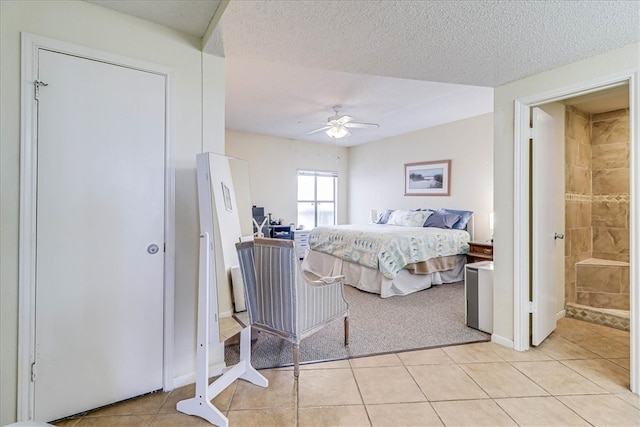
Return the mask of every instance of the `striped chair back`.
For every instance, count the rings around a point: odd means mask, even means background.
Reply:
[[[257,282],[257,298],[260,303],[259,309],[261,313],[263,323],[268,326],[284,333],[294,340],[298,337],[299,332],[297,318],[297,285],[298,261],[292,240],[256,238],[254,251]]]
[[[335,320],[344,319],[345,333],[345,346],[348,345],[348,304],[344,297],[342,277],[328,278],[324,279],[307,272],[303,272],[296,254],[294,242],[290,240],[257,238],[253,240],[236,244],[245,291],[245,302],[252,327],[280,336],[294,344],[294,375],[297,379],[299,372],[299,344],[302,339],[314,333]]]

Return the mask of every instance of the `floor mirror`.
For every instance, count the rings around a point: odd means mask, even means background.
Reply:
[[[253,232],[251,220],[248,162],[213,153],[202,153],[196,156],[200,223],[200,246],[197,337],[196,388],[195,397],[178,402],[177,411],[200,417],[217,426],[228,427],[228,419],[211,402],[214,397],[239,378],[263,387],[268,385],[268,380],[250,365],[251,328],[234,320],[233,289],[231,281],[231,271],[239,265],[235,245],[243,236],[250,236]],[[209,379],[221,372],[212,372],[209,366],[209,354],[212,347],[223,348],[228,334],[240,333],[240,362],[224,369],[221,376],[209,385]],[[241,297],[236,291],[236,301]]]

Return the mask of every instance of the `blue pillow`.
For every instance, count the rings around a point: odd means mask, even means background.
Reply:
[[[450,214],[434,213],[424,222],[424,227],[433,227],[445,229],[451,229],[456,222],[462,217],[457,214]]]
[[[388,221],[390,216],[394,211],[395,210],[387,209],[381,213],[376,223],[379,224],[386,224]]]
[[[459,210],[445,209],[441,208],[436,212],[442,214],[455,214],[460,215],[460,219],[452,226],[453,229],[457,229],[464,230],[473,213],[472,211]]]

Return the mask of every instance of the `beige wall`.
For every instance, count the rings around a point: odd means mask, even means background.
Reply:
[[[348,196],[347,185],[349,175],[347,167],[349,152],[346,148],[330,144],[319,144],[249,133],[227,130],[226,135],[226,155],[249,161],[252,205],[265,207],[265,214],[271,212],[275,219],[282,218],[285,224],[297,223],[297,170],[338,171],[338,223],[346,223],[348,219],[347,200]]]
[[[494,257],[495,264],[494,277],[494,306],[499,308],[494,314],[494,334],[508,340],[513,340],[514,268],[514,232],[513,228],[514,202],[514,100],[584,83],[631,69],[637,69],[640,65],[640,44],[636,43],[631,45],[597,56],[552,70],[496,88],[494,95],[494,203],[496,215],[496,228],[494,234],[494,244],[501,250],[496,250]]]
[[[475,240],[482,241],[490,239],[489,216],[493,209],[493,114],[486,114],[351,148],[349,158],[349,223],[369,223],[371,210],[423,208],[437,208],[441,207],[474,211],[475,225]],[[451,159],[451,196],[404,196],[404,164],[421,161],[442,160]],[[497,252],[503,250],[498,247]]]
[[[0,115],[0,205],[1,209],[0,284],[0,310],[1,314],[0,335],[0,426],[15,420],[17,399],[18,263],[20,115],[20,31],[27,32],[96,49],[167,66],[173,69],[173,132],[175,151],[176,183],[176,232],[174,369],[177,377],[188,375],[195,370],[195,311],[196,299],[198,234],[195,166],[195,154],[201,151],[203,140],[201,133],[202,101],[202,58],[199,39],[147,22],[80,1],[4,1],[0,1],[0,61],[2,68],[0,75],[1,110]],[[208,113],[215,116],[206,129],[208,150],[222,152],[224,148],[224,116],[218,117],[224,109],[224,64],[222,58],[206,57],[207,78],[204,89],[204,98]]]
[[[430,207],[443,207],[473,210],[476,214],[476,238],[482,240],[490,239],[489,217],[492,207],[492,115],[488,114],[389,139],[349,148],[340,147],[333,144],[317,144],[228,130],[226,140],[226,155],[249,160],[252,200],[254,205],[265,206],[265,212],[272,212],[276,218],[282,217],[286,223],[295,222],[297,213],[297,169],[306,169],[339,172],[339,194],[338,223],[368,223],[371,209]],[[452,159],[452,191],[449,197],[404,196],[404,164],[420,160],[436,160]]]

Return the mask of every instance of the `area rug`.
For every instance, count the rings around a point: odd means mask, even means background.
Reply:
[[[365,292],[349,286],[345,286],[345,297],[349,303],[350,317],[350,340],[349,347],[344,346],[344,329],[342,320],[338,320],[311,336],[303,340],[300,345],[300,364],[353,358],[381,354],[431,348],[490,340],[490,335],[466,326],[464,320],[464,282],[450,284],[438,285],[404,296],[396,296],[383,299],[378,295]],[[293,362],[293,344],[271,334],[259,332],[256,339],[252,344],[252,365],[258,369],[290,366]],[[239,361],[239,344],[225,346],[225,360],[228,366]],[[246,318],[246,312],[238,316]]]

